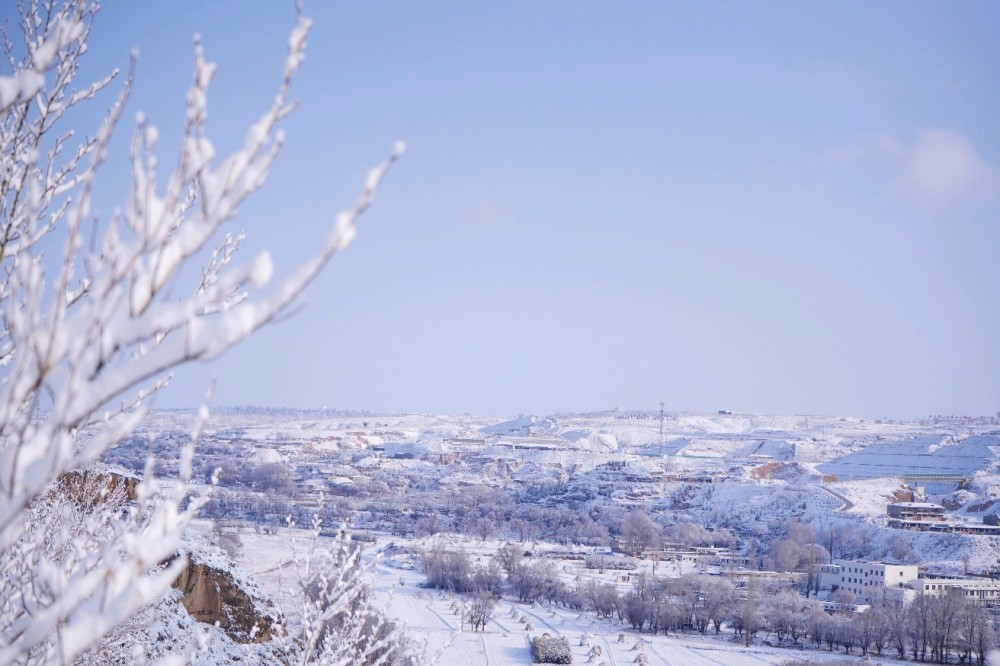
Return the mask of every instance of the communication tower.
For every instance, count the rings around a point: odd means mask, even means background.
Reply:
[[[661,448],[664,443],[664,422],[665,414],[664,410],[665,404],[662,400],[660,403],[659,430],[659,441]]]

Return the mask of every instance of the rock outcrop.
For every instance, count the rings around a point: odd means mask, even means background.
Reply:
[[[108,471],[87,471],[71,471],[61,476],[58,481],[58,491],[64,494],[78,504],[85,506],[94,506],[106,502],[120,492],[120,501],[131,502],[136,499],[136,490],[139,480],[138,478]]]
[[[190,560],[173,585],[182,592],[182,602],[186,610],[195,620],[217,625],[234,641],[240,643],[261,643],[270,640],[275,629],[276,614],[267,612],[268,605],[245,591],[229,571],[196,561]]]

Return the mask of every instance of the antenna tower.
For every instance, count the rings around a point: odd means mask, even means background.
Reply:
[[[664,421],[665,415],[664,410],[665,404],[662,400],[660,403],[659,430],[659,441],[661,448],[664,443]]]

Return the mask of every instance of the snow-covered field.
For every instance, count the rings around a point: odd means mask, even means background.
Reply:
[[[531,637],[545,633],[568,638],[572,650],[574,663],[632,664],[640,653],[645,653],[651,663],[675,666],[755,666],[761,664],[780,664],[797,655],[792,651],[761,647],[744,648],[727,640],[670,637],[637,633],[621,626],[597,619],[590,613],[545,606],[530,606],[506,600],[500,602],[485,632],[460,631],[461,620],[453,596],[417,587],[423,579],[422,573],[379,570],[377,590],[382,598],[390,598],[387,613],[403,621],[413,636],[427,639],[434,653],[440,652],[439,663],[457,666],[492,666],[531,663],[529,641]],[[591,661],[590,652],[596,645],[601,647],[601,658]],[[525,630],[526,623],[533,629]]]
[[[636,632],[620,624],[596,618],[595,614],[544,604],[522,604],[508,598],[500,601],[484,631],[473,631],[463,624],[456,595],[421,587],[425,577],[419,570],[402,568],[390,558],[372,562],[373,585],[379,604],[389,616],[401,622],[412,639],[427,643],[427,653],[443,666],[494,666],[531,664],[529,639],[544,633],[568,638],[574,662],[621,666],[634,663],[640,654],[645,654],[650,664],[670,666],[737,666],[780,665],[794,659],[858,663],[859,656],[821,650],[777,648],[756,643],[748,648],[726,631],[719,635],[654,635]],[[301,559],[311,540],[306,530],[282,530],[273,536],[243,531],[244,548],[240,563],[292,618],[297,604],[293,550]],[[501,545],[499,541],[460,540],[473,557],[485,557]],[[564,580],[580,575],[581,568],[563,572]],[[871,663],[891,664],[904,663],[881,657]],[[677,574],[661,563],[659,574]],[[370,552],[380,551],[387,543],[381,541]],[[613,580],[615,574],[607,574],[605,580]],[[406,546],[420,546],[414,542],[407,542]],[[327,540],[320,536],[319,547]]]

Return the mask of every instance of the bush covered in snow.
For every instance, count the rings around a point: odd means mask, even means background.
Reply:
[[[534,663],[565,664],[572,664],[572,656],[570,646],[568,640],[564,637],[553,637],[548,634],[542,634],[544,635],[532,638],[531,643],[531,652]]]

